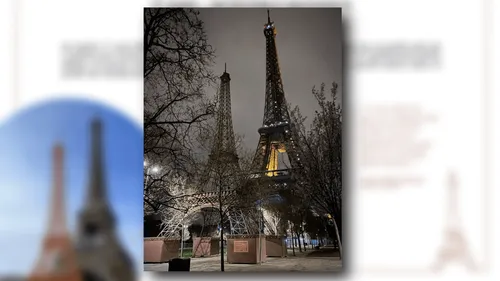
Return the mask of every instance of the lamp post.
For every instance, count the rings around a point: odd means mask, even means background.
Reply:
[[[182,259],[183,257],[183,250],[184,234],[184,223],[182,223],[181,228],[182,226],[181,231],[181,250],[180,248],[181,253],[180,254]]]
[[[336,233],[339,249],[340,258],[342,259],[343,257],[342,244],[340,239],[340,235],[339,233],[337,224],[335,219],[331,214],[327,214],[328,219],[330,219],[333,223]]]
[[[259,218],[258,229],[259,250],[259,264],[263,263],[262,262],[262,240],[261,235],[263,230],[262,221],[262,209],[261,200],[259,200],[258,205],[258,214]]]

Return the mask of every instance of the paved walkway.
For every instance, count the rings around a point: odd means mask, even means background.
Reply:
[[[232,272],[311,272],[337,272],[342,270],[342,263],[339,258],[321,251],[322,254],[318,257],[318,251],[310,251],[299,253],[301,252],[296,251],[296,256],[293,256],[291,250],[289,250],[289,256],[284,258],[267,258],[265,262],[261,264],[231,264],[225,263],[225,271]],[[191,271],[220,271],[220,255],[204,258],[191,258]],[[168,271],[168,264],[145,264],[144,270],[149,271]]]

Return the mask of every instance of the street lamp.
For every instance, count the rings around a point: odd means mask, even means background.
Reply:
[[[259,250],[259,262],[261,265],[262,261],[262,240],[261,236],[262,230],[262,209],[261,200],[258,201],[258,207],[257,205],[259,219],[258,224],[258,230]]]
[[[146,180],[145,185],[146,187],[149,179],[149,175],[155,174],[159,172],[160,170],[159,166],[155,165],[150,166],[146,160],[144,160],[143,164],[146,169]]]
[[[180,255],[182,259],[183,257],[183,250],[184,242],[183,244],[184,240],[184,222],[182,222],[181,227],[181,246],[180,253],[181,251]]]
[[[152,173],[155,174],[159,171],[159,168],[157,166],[153,166],[152,169]]]

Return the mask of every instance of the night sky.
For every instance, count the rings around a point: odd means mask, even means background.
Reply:
[[[267,21],[267,9],[207,8],[200,10],[200,17],[204,22],[209,42],[216,50],[214,72],[222,74],[224,70],[224,63],[227,63],[227,71],[231,76],[231,90],[233,125],[236,134],[244,134],[244,145],[251,150],[256,148],[258,140],[257,129],[263,125],[266,63],[265,37],[263,31],[264,25]],[[312,116],[318,104],[310,92],[315,84],[318,88],[322,82],[326,83],[328,92],[332,81],[339,83],[339,93],[342,94],[342,21],[340,8],[275,8],[270,10],[271,21],[274,21],[277,32],[276,41],[286,101],[293,105],[299,105],[304,116]],[[216,94],[213,89],[206,89],[210,95]]]

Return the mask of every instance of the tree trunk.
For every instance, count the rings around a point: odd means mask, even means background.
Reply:
[[[221,248],[220,246],[221,254],[221,270],[223,273],[224,269],[224,247],[223,232],[223,228],[221,225],[220,236],[220,242]]]
[[[184,231],[184,227],[182,224],[182,227],[180,231],[180,258],[183,258],[183,245]]]
[[[338,210],[336,210],[332,215],[332,216],[335,220],[337,224],[338,231],[340,238],[339,240],[342,241],[342,214],[340,209]]]
[[[299,252],[302,252],[302,249],[300,240],[300,236],[299,232],[296,232],[297,239],[299,250]]]
[[[304,247],[304,251],[307,251],[306,243],[305,240],[306,242],[305,236],[303,231],[301,234],[303,241],[302,239]]]
[[[295,252],[295,245],[294,247],[295,243],[293,233],[293,224],[291,224],[290,232],[291,234],[291,240],[292,248],[292,252],[294,256],[296,255]]]
[[[332,216],[333,221],[335,229],[338,242],[340,258],[341,260],[343,256],[342,255],[342,242],[341,242],[339,233],[336,221],[334,217]]]
[[[222,194],[220,184],[219,187],[219,215],[220,235],[220,243],[221,247],[220,248],[221,252],[220,257],[220,264],[221,272],[224,272],[224,248],[223,231],[224,227],[223,226],[223,218],[222,199]]]

